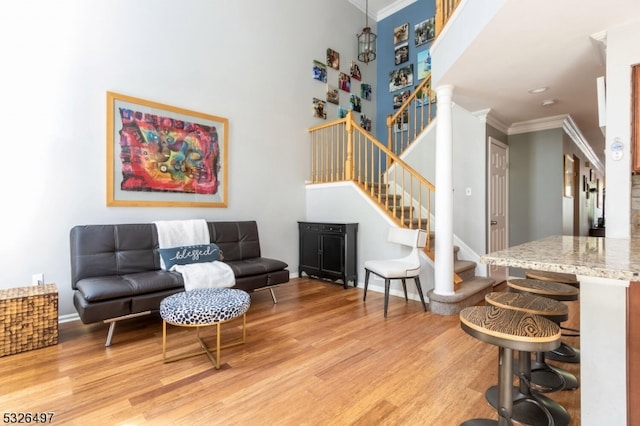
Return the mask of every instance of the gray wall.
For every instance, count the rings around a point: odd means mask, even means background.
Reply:
[[[563,132],[561,128],[515,135],[511,135],[508,140],[510,157],[509,162],[509,245],[512,246],[544,237],[563,233],[563,162]]]
[[[296,221],[306,218],[304,181],[309,178],[309,127],[325,121],[311,117],[312,97],[325,97],[326,85],[312,78],[312,60],[325,61],[328,46],[341,53],[341,70],[348,72],[350,61],[356,57],[356,33],[362,28],[365,14],[347,1],[302,2],[297,0],[233,1],[183,0],[94,0],[7,2],[0,18],[0,55],[7,59],[0,84],[3,101],[0,105],[5,146],[3,168],[4,181],[0,188],[5,224],[0,252],[3,268],[0,277],[0,289],[28,285],[33,273],[44,272],[46,282],[58,283],[61,316],[74,314],[70,285],[69,229],[76,224],[149,222],[155,220],[203,218],[210,220],[256,219],[258,223],[263,255],[285,260],[296,272],[298,234]],[[106,207],[106,91],[112,91],[157,102],[229,118],[228,208]],[[361,66],[364,80],[375,82],[375,66]],[[367,115],[375,116],[375,101],[363,104]],[[329,110],[328,120],[336,117],[335,107]],[[337,85],[337,71],[328,76]],[[349,102],[345,93],[340,101]]]

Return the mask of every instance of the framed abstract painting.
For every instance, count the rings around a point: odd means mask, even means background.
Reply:
[[[228,120],[224,118],[107,91],[107,206],[163,207],[227,207],[228,169],[227,147],[228,143]]]

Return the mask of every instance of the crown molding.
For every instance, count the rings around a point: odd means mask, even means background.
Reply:
[[[379,21],[388,17],[392,15],[402,9],[416,2],[418,0],[398,0],[390,5],[378,10],[375,20]]]
[[[563,129],[572,140],[574,143],[586,157],[589,162],[599,171],[604,175],[604,166],[597,156],[588,142],[584,137],[579,129],[571,117],[567,116],[563,124]]]
[[[493,110],[489,108],[482,110],[476,111],[471,113],[486,124],[491,126],[497,130],[503,133],[508,134],[509,127],[497,117],[497,115],[492,111]]]
[[[607,31],[602,31],[592,34],[590,37],[595,50],[600,62],[600,65],[606,66],[606,59],[607,37]]]
[[[370,8],[368,12],[369,12],[369,18],[377,22],[390,16],[404,8],[416,2],[418,0],[396,0],[391,4],[380,9],[375,11]],[[366,13],[366,0],[347,0],[351,3],[364,13]]]
[[[512,135],[532,132],[560,128],[562,128],[564,124],[564,120],[569,116],[565,114],[563,115],[559,115],[538,119],[520,122],[516,122],[511,125],[508,130],[508,135]]]

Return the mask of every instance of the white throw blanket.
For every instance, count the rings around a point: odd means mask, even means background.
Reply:
[[[153,222],[157,228],[159,248],[169,248],[210,243],[209,233],[206,221],[202,219],[186,220],[158,221]],[[193,263],[185,265],[175,265],[170,269],[182,274],[186,291],[197,288],[216,287],[232,287],[235,283],[235,276],[231,268],[223,262],[216,261],[201,263]],[[162,269],[166,269],[162,256],[160,257]]]
[[[219,261],[197,263],[182,265],[174,265],[170,271],[176,271],[182,274],[186,291],[200,288],[233,287],[235,284],[235,276],[231,268],[223,262]]]
[[[194,220],[184,220],[158,221],[152,222],[156,225],[158,237],[159,248],[168,248],[191,245],[204,244],[210,244],[210,239],[206,221],[203,219],[198,219]]]

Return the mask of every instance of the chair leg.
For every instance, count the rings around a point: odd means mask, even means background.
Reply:
[[[419,296],[423,306],[425,313],[427,310],[427,305],[426,305],[420,281],[419,276],[415,276],[414,279],[417,289]]]
[[[368,287],[368,283],[370,274],[370,271],[365,269],[365,275],[364,290],[363,301],[366,301],[366,296]]]
[[[403,278],[401,279],[404,292],[405,297],[405,301],[408,301],[408,298],[406,284],[406,280],[407,279]]]
[[[384,316],[386,319],[387,315],[387,312],[389,296],[390,284],[390,279],[386,278],[385,281],[385,286],[384,305]]]

